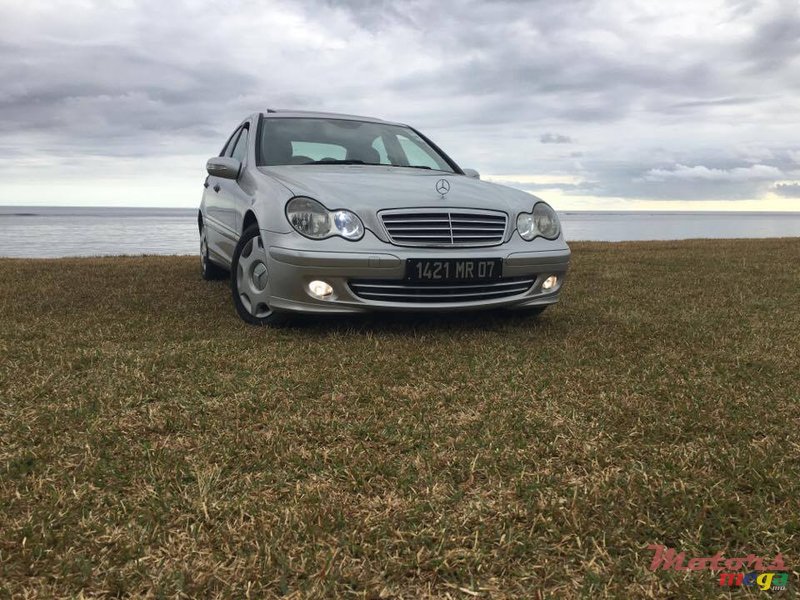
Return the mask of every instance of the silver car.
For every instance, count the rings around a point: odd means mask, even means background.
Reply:
[[[338,114],[269,110],[246,118],[228,139],[219,156],[208,160],[205,188],[198,217],[203,278],[212,279],[230,276],[233,303],[240,317],[251,324],[278,324],[288,313],[345,314],[373,311],[448,311],[510,307],[538,313],[557,301],[571,257],[555,211],[545,202],[525,192],[479,180],[478,172],[461,168],[429,139],[410,126],[377,119]]]

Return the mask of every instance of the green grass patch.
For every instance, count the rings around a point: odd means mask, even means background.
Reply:
[[[226,282],[201,282],[197,259],[158,257],[0,261],[0,596],[299,597],[423,598],[716,597],[724,594],[711,573],[649,572],[650,544],[667,544],[695,556],[784,555],[796,587],[800,544],[800,240],[574,243],[573,265],[560,303],[537,319],[502,313],[314,319],[277,331],[246,326],[235,316]]]

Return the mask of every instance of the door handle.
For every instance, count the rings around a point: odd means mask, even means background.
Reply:
[[[213,189],[215,192],[219,192],[220,188],[219,184],[215,184],[213,187]]]

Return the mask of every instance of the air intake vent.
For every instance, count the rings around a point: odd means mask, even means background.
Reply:
[[[495,281],[476,283],[442,283],[434,284],[409,282],[402,280],[353,280],[349,282],[350,289],[358,296],[367,300],[371,300],[388,302],[433,304],[438,303],[463,303],[499,299],[517,295],[528,291],[535,282],[536,276],[508,278]]]
[[[391,241],[396,245],[411,246],[485,246],[501,244],[504,240],[507,226],[507,215],[499,211],[460,209],[445,211],[426,209],[400,210],[381,211],[380,216]]]

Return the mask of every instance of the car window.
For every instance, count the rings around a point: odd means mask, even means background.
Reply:
[[[232,150],[231,157],[241,162],[243,162],[246,155],[247,147],[248,132],[248,128],[244,127],[242,130],[236,143]]]
[[[232,150],[238,138],[241,128],[237,128],[231,135],[228,139],[219,155],[221,157],[229,157]]]
[[[402,167],[416,166],[452,173],[454,168],[443,155],[412,129],[406,126],[389,123],[330,118],[304,117],[282,117],[262,118],[257,141],[257,157],[259,166],[301,165],[331,162]]]
[[[388,156],[384,141],[382,137],[377,137],[372,144],[372,148],[377,151],[380,159],[380,164],[392,164]]]
[[[427,151],[421,147],[414,141],[403,135],[398,135],[397,138],[410,166],[424,166],[433,169],[439,168],[435,159],[427,153]]]
[[[313,161],[318,161],[326,159],[342,160],[346,158],[347,149],[340,145],[333,144],[312,142],[291,141],[293,158],[307,158]]]

